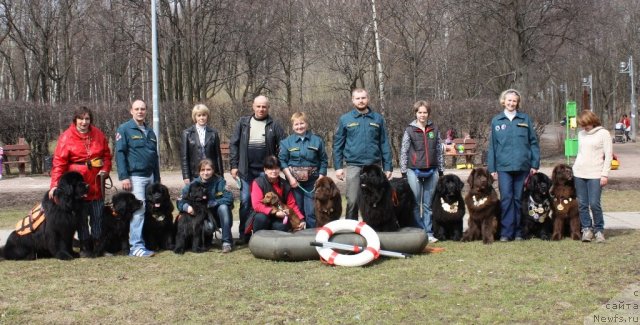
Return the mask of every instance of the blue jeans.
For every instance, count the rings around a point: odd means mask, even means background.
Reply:
[[[299,187],[296,187],[293,191],[297,206],[305,217],[306,228],[315,228],[316,222],[315,215],[314,198],[314,194],[305,192]],[[315,182],[318,179],[316,178],[303,182],[299,182],[299,186],[303,187],[305,191],[310,191],[313,189]]]
[[[220,226],[222,231],[222,242],[231,245],[233,242],[232,237],[232,233],[231,229],[233,224],[233,220],[231,210],[227,204],[221,204],[216,207],[212,211],[217,220],[218,226]]]
[[[501,214],[501,237],[505,237],[509,239],[513,239],[516,237],[522,237],[521,226],[521,204],[524,182],[530,171],[518,171],[504,172],[498,171],[498,182],[500,194]]]
[[[575,177],[574,180],[579,207],[579,214],[582,228],[593,228],[594,232],[603,231],[604,229],[604,223],[603,214],[601,206],[601,198],[602,188],[600,185],[600,179],[587,179]],[[593,216],[593,224],[591,218],[590,211]]]
[[[255,213],[253,227],[254,234],[255,233],[260,230],[276,230],[288,232],[290,229],[289,223],[283,224],[283,219],[268,216],[264,214],[260,213]],[[296,217],[295,215],[291,217]]]
[[[129,233],[130,252],[140,248],[146,249],[144,241],[142,237],[142,231],[144,222],[145,208],[145,195],[146,187],[154,181],[153,175],[148,177],[138,176],[131,176],[130,180],[132,187],[132,192],[137,199],[142,201],[143,203],[142,207],[138,210],[134,212],[133,217],[130,223],[130,235]]]
[[[239,238],[242,239],[244,238],[245,225],[250,214],[252,210],[251,200],[250,193],[250,187],[253,180],[254,179],[246,180],[239,178],[241,183],[240,197],[239,218],[240,222],[238,227],[239,233]]]
[[[407,180],[417,202],[414,209],[414,217],[417,223],[429,236],[433,236],[432,225],[432,200],[439,177],[437,171],[427,178],[418,178],[413,170],[409,169],[407,171]]]
[[[357,166],[345,166],[346,180],[346,194],[347,204],[346,208],[345,219],[358,220],[359,216],[358,202],[358,198],[360,194],[360,173],[363,167]]]

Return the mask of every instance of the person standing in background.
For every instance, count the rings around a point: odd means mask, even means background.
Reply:
[[[433,236],[432,225],[432,213],[431,204],[438,180],[444,173],[444,159],[438,129],[430,118],[432,109],[429,103],[425,101],[419,101],[414,104],[413,111],[416,119],[409,124],[404,132],[402,140],[400,162],[401,174],[405,175],[418,204],[415,206],[414,215],[416,221],[427,233],[429,242],[433,243],[439,241]]]
[[[577,123],[584,129],[578,133],[578,152],[573,167],[574,181],[579,207],[579,212],[582,229],[582,242],[590,242],[595,237],[596,242],[600,243],[605,242],[604,229],[604,221],[601,203],[602,188],[608,184],[608,174],[611,168],[612,155],[612,139],[609,131],[602,127],[600,119],[590,110],[582,110],[577,119]],[[590,213],[593,215],[593,221]]]
[[[347,204],[346,219],[358,220],[358,199],[360,191],[360,173],[363,166],[372,164],[381,165],[388,180],[392,175],[392,155],[385,127],[385,121],[382,115],[372,110],[369,105],[368,94],[366,90],[358,88],[352,91],[352,102],[354,109],[340,117],[333,141],[333,158],[336,178],[344,181],[346,176],[346,192]]]
[[[220,138],[217,130],[207,125],[210,112],[207,106],[203,104],[196,104],[192,110],[192,119],[196,124],[183,131],[182,135],[181,150],[181,162],[182,176],[185,184],[189,184],[193,180],[198,177],[200,172],[198,166],[202,159],[210,159],[213,163],[213,170],[220,175],[224,175],[222,156],[220,146]]]
[[[252,103],[253,115],[240,118],[235,128],[230,141],[230,174],[239,184],[240,188],[239,231],[241,244],[244,240],[245,224],[251,211],[250,183],[263,172],[263,163],[267,156],[278,155],[279,151],[278,147],[281,140],[285,138],[285,133],[281,125],[269,116],[269,99],[264,96],[257,96]]]
[[[72,121],[68,129],[59,136],[53,157],[49,198],[53,198],[59,181],[63,174],[69,171],[79,172],[83,177],[84,181],[89,185],[89,190],[87,195],[84,199],[86,203],[86,211],[89,217],[90,231],[87,222],[87,216],[82,216],[80,227],[78,231],[78,237],[81,243],[80,257],[93,257],[93,244],[101,238],[104,203],[104,195],[100,178],[106,178],[111,170],[112,161],[112,155],[106,138],[102,131],[93,125],[93,114],[87,107],[81,106],[75,109]]]
[[[524,182],[528,175],[536,173],[540,165],[540,150],[538,141],[532,121],[528,115],[520,111],[521,97],[519,92],[513,89],[509,89],[502,92],[499,98],[499,103],[505,109],[491,120],[490,138],[488,145],[488,170],[494,179],[498,179],[501,205],[501,230],[500,241],[505,242],[511,240],[522,240],[521,223],[521,204]]]
[[[303,215],[305,215],[306,228],[314,228],[316,224],[315,218],[314,197],[313,190],[315,183],[318,179],[326,176],[327,170],[328,160],[323,139],[309,131],[306,114],[298,112],[292,115],[291,121],[294,134],[281,141],[279,157],[281,167],[293,191],[296,202]]]
[[[115,138],[116,142],[116,158],[118,174],[123,190],[132,192],[138,200],[143,201],[143,206],[138,210],[134,212],[130,225],[130,233],[129,237],[130,247],[129,255],[139,257],[151,257],[156,253],[147,249],[142,236],[142,230],[144,222],[145,206],[145,190],[148,185],[160,181],[159,158],[157,150],[157,138],[153,130],[148,127],[145,122],[147,111],[146,103],[141,100],[135,100],[131,106],[130,112],[132,119],[120,125],[117,130]]]

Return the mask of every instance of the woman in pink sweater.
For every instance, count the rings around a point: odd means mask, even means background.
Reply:
[[[610,133],[602,127],[600,119],[590,110],[584,110],[578,116],[577,123],[584,129],[578,133],[578,154],[573,166],[574,182],[579,205],[579,211],[582,229],[582,242],[589,242],[595,237],[596,242],[605,242],[603,213],[601,206],[601,198],[602,188],[608,183],[608,174],[610,170],[612,157],[612,139]],[[593,222],[589,212],[593,215]]]
[[[260,230],[270,230],[291,231],[291,223],[287,223],[288,218],[297,218],[301,220],[299,227],[295,231],[300,230],[305,228],[304,216],[301,212],[296,204],[293,192],[288,181],[280,177],[281,170],[279,160],[274,156],[267,156],[264,161],[264,172],[252,182],[250,194],[251,194],[252,212],[245,228],[245,240],[247,243],[252,231],[256,232]],[[265,194],[269,192],[274,192],[282,202],[292,209],[295,215],[287,215],[285,210],[280,208],[269,206],[262,202]]]

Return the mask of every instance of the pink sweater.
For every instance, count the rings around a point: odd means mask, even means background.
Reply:
[[[264,194],[262,190],[258,185],[256,181],[253,181],[251,185],[251,199],[253,210],[259,213],[262,213],[268,216],[270,214],[272,207],[266,206],[262,201]],[[304,216],[299,209],[297,205],[292,191],[290,191],[286,200],[286,204],[295,212],[299,219],[304,220]],[[283,191],[277,182],[271,184],[275,192],[281,197]]]
[[[612,153],[612,139],[609,132],[600,126],[588,131],[583,130],[578,133],[578,151],[576,159],[573,166],[573,173],[575,177],[587,179],[599,179],[602,177],[607,177],[611,167]]]

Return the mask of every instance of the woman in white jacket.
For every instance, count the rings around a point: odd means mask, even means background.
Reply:
[[[604,242],[604,223],[601,205],[601,198],[602,188],[608,183],[608,174],[610,170],[612,157],[612,139],[610,133],[602,127],[600,119],[590,110],[584,110],[578,115],[577,123],[584,129],[578,133],[578,153],[573,168],[574,180],[579,206],[579,211],[582,229],[582,242],[589,242],[595,237],[596,242]],[[589,212],[593,215],[593,222]]]

